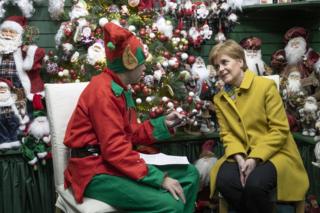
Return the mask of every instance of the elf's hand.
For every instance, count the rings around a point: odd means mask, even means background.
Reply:
[[[171,178],[167,176],[164,179],[163,184],[162,182],[162,187],[171,193],[173,197],[177,200],[181,199],[183,203],[187,203],[186,202],[185,196],[183,190],[179,182],[175,179]]]
[[[245,166],[245,160],[243,156],[244,155],[239,154],[235,154],[234,157],[234,158],[237,162],[239,170],[240,178],[241,185],[244,187],[245,183],[245,177],[244,173],[245,169],[244,170]]]
[[[185,115],[183,115],[177,112],[177,111],[174,111],[170,112],[167,116],[166,114],[165,123],[168,128],[174,128],[185,125],[187,120]]]

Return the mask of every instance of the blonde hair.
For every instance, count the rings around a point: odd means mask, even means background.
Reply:
[[[232,58],[233,59],[239,59],[243,60],[243,65],[242,69],[245,71],[248,68],[246,63],[244,50],[243,49],[236,41],[229,39],[222,43],[219,43],[212,48],[209,54],[209,64],[210,62],[213,66],[215,64],[214,62],[220,57],[223,55],[226,55]]]

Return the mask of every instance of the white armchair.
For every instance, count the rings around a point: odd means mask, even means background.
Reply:
[[[52,139],[51,139],[55,186],[58,197],[55,205],[65,213],[99,213],[118,212],[116,209],[105,203],[100,201],[88,198],[84,198],[84,202],[81,204],[76,203],[70,188],[66,190],[64,188],[64,173],[69,155],[68,148],[63,143],[66,128],[67,124],[78,101],[80,95],[88,83],[85,83],[50,84],[45,84],[46,100],[47,110],[51,131]]]

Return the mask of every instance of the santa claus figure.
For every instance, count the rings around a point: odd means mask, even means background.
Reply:
[[[203,88],[203,83],[208,84],[209,75],[209,71],[208,71],[203,58],[201,57],[197,57],[194,64],[192,65],[191,72],[193,78],[196,82],[196,86],[195,91],[194,91],[197,97],[199,97],[201,93]]]
[[[25,125],[29,120],[28,116],[20,114],[15,104],[15,100],[11,90],[13,86],[12,82],[8,80],[0,78],[0,150],[8,149],[12,149],[20,147],[20,142],[18,139],[19,134],[25,129]]]
[[[85,1],[83,0],[78,0],[77,3],[72,6],[71,12],[69,12],[69,16],[71,20],[86,16],[90,15],[89,14],[87,7],[87,5]]]
[[[25,17],[19,16],[11,16],[6,19],[0,26],[0,78],[11,80],[15,88],[14,92],[17,96],[17,102],[24,102],[26,96],[30,100],[32,100],[34,94],[40,94],[44,97],[44,85],[42,80],[40,76],[40,69],[42,65],[42,60],[45,55],[45,50],[34,45],[26,46],[22,46],[22,38],[26,21]]]
[[[44,160],[48,153],[47,151],[48,149],[48,145],[51,139],[50,132],[49,124],[48,120],[43,111],[34,111],[34,119],[30,125],[27,131],[28,135],[22,139],[22,146],[21,148],[23,156],[27,159],[29,164],[31,165],[35,165],[38,161],[38,159],[41,159],[45,164],[45,160]]]
[[[105,64],[106,60],[104,44],[105,43],[101,40],[97,40],[95,43],[88,48],[87,61],[89,64],[94,65],[98,63],[101,64]]]
[[[262,59],[261,47],[262,43],[261,39],[257,37],[247,37],[240,41],[240,45],[243,47],[245,54],[246,63],[249,69],[250,70],[254,72],[258,75],[270,75],[272,71],[271,70],[264,62]]]
[[[317,102],[315,98],[311,96],[310,96],[306,98],[305,103],[302,109],[299,110],[300,120],[302,128],[302,133],[303,135],[312,136],[312,137],[315,136],[316,132],[315,126],[317,118],[318,111],[318,107]]]
[[[308,47],[307,41],[308,37],[308,33],[304,28],[300,27],[293,27],[286,32],[284,36],[284,39],[286,43],[286,45],[284,49],[285,53],[286,61],[288,66],[296,66],[301,74],[301,78],[303,79],[309,76],[313,71],[313,66],[308,65],[305,63],[309,56],[310,53],[311,55],[313,51],[312,49]],[[284,71],[280,74],[283,76],[288,76],[288,72],[285,68]]]
[[[296,118],[298,117],[297,109],[301,107],[302,107],[305,94],[301,84],[301,74],[297,69],[293,69],[296,67],[293,67],[285,83],[285,87],[282,90],[282,94],[285,105],[287,112],[288,113]]]

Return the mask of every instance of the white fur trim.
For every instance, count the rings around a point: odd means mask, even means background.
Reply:
[[[29,163],[27,164],[31,165],[35,165],[33,164],[37,163],[38,159],[36,157],[31,160],[27,162]]]
[[[23,61],[23,66],[22,66],[24,70],[28,71],[32,69],[34,62],[34,58],[36,51],[38,47],[34,45],[30,45],[28,48],[26,56],[24,60]]]
[[[51,138],[50,134],[49,136],[44,136],[42,139],[44,143],[48,144],[50,142]]]
[[[34,94],[33,93],[29,93],[27,96],[27,99],[31,101],[32,101],[35,94],[39,94],[43,97],[41,98],[45,97],[45,92],[43,91],[39,92],[38,92]]]
[[[24,30],[22,26],[16,22],[14,21],[6,20],[8,21],[5,21],[1,24],[0,29],[1,30],[5,28],[11,29],[16,31],[19,34],[23,34]]]
[[[47,152],[40,152],[42,153],[37,153],[37,156],[41,159],[47,156]]]
[[[26,72],[23,68],[23,62],[22,53],[20,48],[18,48],[18,50],[13,53],[15,63],[17,72],[23,87],[26,95],[28,97],[31,92],[31,83],[29,77]],[[32,99],[28,99],[31,101],[32,101]]]
[[[49,3],[48,10],[52,19],[57,20],[58,20],[63,13],[64,13],[64,4],[65,0],[49,0]]]
[[[17,148],[21,146],[21,145],[20,141],[14,141],[16,142],[11,142],[11,148]]]
[[[7,149],[15,148],[16,147],[20,147],[20,145],[21,145],[19,141],[14,141],[12,142],[1,143],[0,146],[0,150]]]

